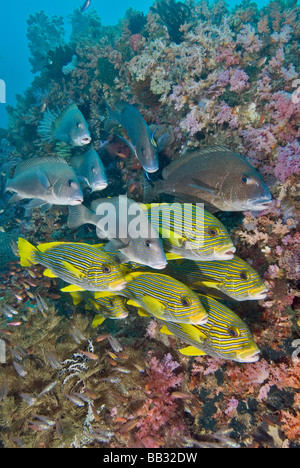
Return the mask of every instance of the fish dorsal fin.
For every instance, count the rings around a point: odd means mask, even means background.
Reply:
[[[180,353],[184,355],[191,356],[196,356],[203,355],[207,354],[203,351],[193,346],[187,346],[187,347],[180,349],[179,350]]]
[[[195,158],[201,157],[202,155],[216,152],[221,151],[233,151],[228,148],[221,146],[213,146],[215,147],[211,147],[205,148],[201,150],[200,151],[196,149],[191,151],[186,152],[185,154],[169,164],[168,166],[163,169],[162,174],[163,178],[166,179],[176,170],[182,166],[187,164],[190,161]]]
[[[77,268],[73,266],[73,265],[68,262],[64,261],[61,262],[66,269],[77,278],[79,279],[83,279],[85,276],[83,272],[82,272]]]
[[[153,315],[160,317],[164,314],[165,310],[165,305],[157,299],[151,296],[147,295],[143,296],[142,301],[145,306],[146,310],[150,312]]]
[[[125,274],[125,279],[127,282],[131,282],[136,278],[145,274],[145,272],[131,272],[127,274]]]
[[[51,157],[46,156],[44,157],[38,157],[29,159],[21,162],[17,165],[15,169],[14,176],[15,176],[24,171],[42,164],[49,164],[62,163],[67,165],[67,163],[65,159],[58,157],[55,156]]]
[[[67,243],[63,242],[49,242],[51,243],[39,244],[37,247],[38,251],[42,253],[44,253],[48,251],[50,249],[54,247],[56,247],[61,245],[65,245]]]

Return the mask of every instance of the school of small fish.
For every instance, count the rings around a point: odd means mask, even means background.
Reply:
[[[93,145],[87,121],[75,103],[60,111],[46,110],[37,130],[41,138],[56,143],[58,156],[35,157],[17,164],[12,178],[7,180],[6,191],[13,192],[10,203],[25,199],[30,200],[24,213],[28,217],[34,208],[41,207],[48,209],[53,205],[66,205],[69,211],[67,227],[73,230],[85,224],[94,225],[101,241],[93,245],[80,242],[49,242],[35,246],[20,236],[17,244],[21,266],[26,267],[39,264],[45,267],[44,276],[62,279],[67,285],[60,290],[71,294],[74,305],[84,302],[86,309],[95,311],[92,327],[98,327],[107,319],[125,319],[129,314],[128,306],[137,307],[139,315],[154,318],[161,324],[161,333],[174,335],[187,346],[179,350],[187,356],[208,355],[244,363],[258,361],[260,352],[246,323],[220,301],[224,299],[240,301],[265,299],[268,291],[258,273],[246,262],[235,255],[236,249],[224,225],[214,216],[213,211],[226,211],[263,210],[271,200],[270,192],[261,177],[245,158],[229,149],[220,146],[185,152],[162,170],[162,180],[156,174],[159,168],[159,154],[168,143],[169,135],[164,133],[157,141],[137,107],[125,102],[116,103],[112,106],[104,101],[108,114],[104,130],[111,131],[120,125],[127,132],[128,140],[119,135],[142,165],[144,173],[144,204],[123,196],[95,199],[89,208],[83,204],[85,190],[92,192],[101,191],[108,186],[105,167]],[[113,207],[117,216],[114,229],[105,229],[105,213],[108,206]],[[163,194],[172,195],[177,203],[152,203],[158,198],[163,198]],[[128,226],[138,218],[139,236],[133,235]],[[37,426],[50,424],[41,415],[29,424]],[[12,317],[14,312],[2,304],[1,313]],[[44,311],[47,305],[37,294],[37,306]],[[23,368],[14,360],[16,371],[23,377]],[[89,9],[90,1],[86,1],[81,8],[82,13]],[[129,213],[125,220],[120,214],[126,209]],[[197,212],[199,203],[204,203],[204,210]],[[79,153],[71,154],[78,147],[85,148]],[[70,399],[77,399],[76,395],[70,395]],[[92,351],[89,358],[94,359]]]

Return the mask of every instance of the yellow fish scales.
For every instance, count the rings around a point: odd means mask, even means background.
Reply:
[[[202,205],[198,204],[184,203],[156,203],[144,205],[147,209],[148,218],[153,226],[159,233],[163,240],[164,248],[170,253],[166,255],[168,260],[181,257],[196,260],[210,261],[218,259],[226,260],[232,258],[236,249],[224,225],[214,216],[203,209]]]
[[[208,313],[208,319],[205,324],[197,325],[174,323],[165,323],[161,329],[162,333],[174,335],[187,344],[187,347],[180,349],[180,353],[191,356],[207,355],[219,358],[236,361],[241,363],[254,362],[259,360],[259,350],[246,323],[231,310],[221,303],[210,297],[203,295],[199,295],[202,303]]]
[[[126,275],[127,284],[126,288],[116,293],[128,298],[127,304],[132,305],[139,308],[140,315],[148,315],[156,317],[162,320],[183,323],[196,323],[194,324],[204,323],[207,319],[207,313],[202,304],[197,294],[181,282],[169,276],[163,274],[148,272],[133,272]]]
[[[40,244],[36,247],[23,238],[18,238],[18,248],[20,256],[20,261],[22,266],[29,266],[33,264],[40,264],[46,267],[43,275],[51,277],[58,277],[71,284],[61,290],[71,292],[84,290],[95,291],[111,291],[123,289],[126,285],[125,279],[119,265],[111,256],[100,250],[95,246],[83,243],[61,242],[55,242]]]
[[[184,259],[168,263],[168,273],[174,276],[190,286],[193,289],[207,292],[212,291],[213,296],[217,290],[229,297],[238,301],[253,300],[260,300],[266,297],[268,290],[258,273],[244,260],[235,255],[232,259],[224,261],[215,261],[205,262]]]

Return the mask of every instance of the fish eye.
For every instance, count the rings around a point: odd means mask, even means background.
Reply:
[[[96,172],[96,170],[94,166],[91,167],[91,171],[94,175]]]
[[[216,227],[212,226],[212,227],[207,228],[206,232],[212,237],[216,237],[219,233],[219,229]]]
[[[228,330],[229,335],[232,337],[237,337],[241,334],[240,333],[237,327],[231,326],[229,326],[227,330]]]
[[[245,182],[245,185],[248,181],[248,177],[245,175],[243,175],[241,179],[244,184]]]
[[[185,307],[187,307],[191,305],[190,300],[188,297],[183,296],[181,299],[181,304]]]
[[[74,181],[73,180],[69,180],[67,183],[68,187],[72,187],[74,183]]]
[[[145,246],[148,248],[152,247],[151,246],[151,241],[150,240],[146,240],[145,242]]]
[[[111,267],[108,265],[103,265],[102,269],[103,273],[110,273],[111,271]]]
[[[247,271],[241,271],[240,274],[240,278],[243,280],[247,280],[249,279],[249,275]]]
[[[77,122],[76,127],[78,128],[82,128],[82,126],[81,122]]]

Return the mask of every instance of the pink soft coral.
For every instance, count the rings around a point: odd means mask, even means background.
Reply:
[[[282,182],[284,183],[288,177],[292,176],[292,175],[300,172],[300,145],[298,141],[294,141],[293,143],[289,143],[284,147],[279,147],[277,155],[278,153],[277,163],[274,172],[275,176]]]

